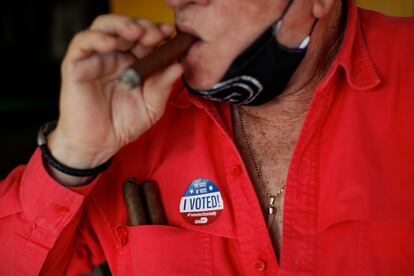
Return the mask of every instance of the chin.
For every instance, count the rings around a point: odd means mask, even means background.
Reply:
[[[208,75],[202,74],[197,74],[199,73],[192,71],[194,70],[184,71],[184,76],[188,84],[193,88],[203,90],[210,89],[221,79],[216,80],[216,79],[209,78]]]
[[[204,62],[200,59],[198,59],[197,62],[192,63],[187,60],[183,62],[184,72],[184,76],[188,84],[195,89],[202,89],[200,90],[210,89],[221,80],[227,70],[227,66],[223,66],[223,64],[217,64],[213,62]]]
[[[186,55],[182,60],[182,64],[184,68],[184,75],[187,82],[190,86],[196,89],[202,89],[200,90],[210,89],[221,80],[227,71],[233,59],[234,53],[222,49],[215,44],[199,42],[192,47],[190,49]]]

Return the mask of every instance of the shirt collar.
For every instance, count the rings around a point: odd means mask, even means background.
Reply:
[[[344,69],[348,83],[354,90],[365,91],[373,88],[380,84],[381,82],[373,63],[369,55],[362,30],[359,16],[358,9],[352,0],[347,0],[347,19],[342,47],[341,48],[336,59],[338,65],[339,65]]]
[[[188,92],[184,85],[182,80],[181,79],[177,80],[173,87],[170,98],[170,103],[175,106],[181,108],[187,108],[191,106],[191,103],[189,97]]]

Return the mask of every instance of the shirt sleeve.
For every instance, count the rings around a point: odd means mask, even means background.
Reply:
[[[82,207],[87,197],[100,178],[99,176],[91,183],[80,188],[71,189],[58,183],[49,176],[44,167],[40,151],[36,150],[27,166],[21,166],[12,171],[7,178],[0,182],[0,244],[2,244],[0,251],[0,275],[37,275],[41,274],[52,275],[77,275],[81,272],[88,272],[95,266],[104,261],[103,253],[95,236],[92,228],[83,217]],[[73,264],[69,268],[69,263]]]

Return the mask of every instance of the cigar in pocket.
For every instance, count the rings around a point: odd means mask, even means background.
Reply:
[[[140,188],[145,201],[146,208],[147,218],[150,222],[150,224],[161,225],[167,225],[168,223],[166,215],[163,207],[161,198],[160,193],[156,184],[154,181],[146,181],[141,184]]]
[[[122,74],[120,80],[123,85],[128,89],[131,89],[141,84],[147,77],[171,64],[179,58],[183,57],[190,47],[198,39],[194,36],[187,33],[179,32],[175,37],[160,46],[135,64],[125,70]]]
[[[138,185],[136,179],[132,177],[127,180],[123,183],[123,197],[125,202],[128,218],[128,225],[131,226],[144,225],[148,223],[145,212]]]

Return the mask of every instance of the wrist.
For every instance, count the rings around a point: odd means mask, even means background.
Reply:
[[[38,135],[38,144],[42,152],[43,161],[45,161],[46,168],[51,176],[57,180],[65,184],[69,183],[70,185],[77,184],[81,184],[89,181],[97,175],[105,170],[110,166],[111,160],[107,160],[98,166],[94,164],[99,162],[95,157],[94,159],[88,158],[88,154],[80,154],[74,147],[68,146],[68,143],[61,143],[64,139],[58,139],[52,134],[56,126],[56,122],[44,124],[40,129]],[[53,151],[49,150],[49,141]]]
[[[105,151],[103,150],[96,149],[90,146],[85,146],[80,142],[71,141],[71,139],[68,139],[66,135],[62,134],[58,129],[54,129],[47,137],[47,145],[50,152],[53,157],[60,162],[66,166],[77,169],[82,170],[86,170],[98,167],[107,162],[111,157],[111,155],[105,153]]]

